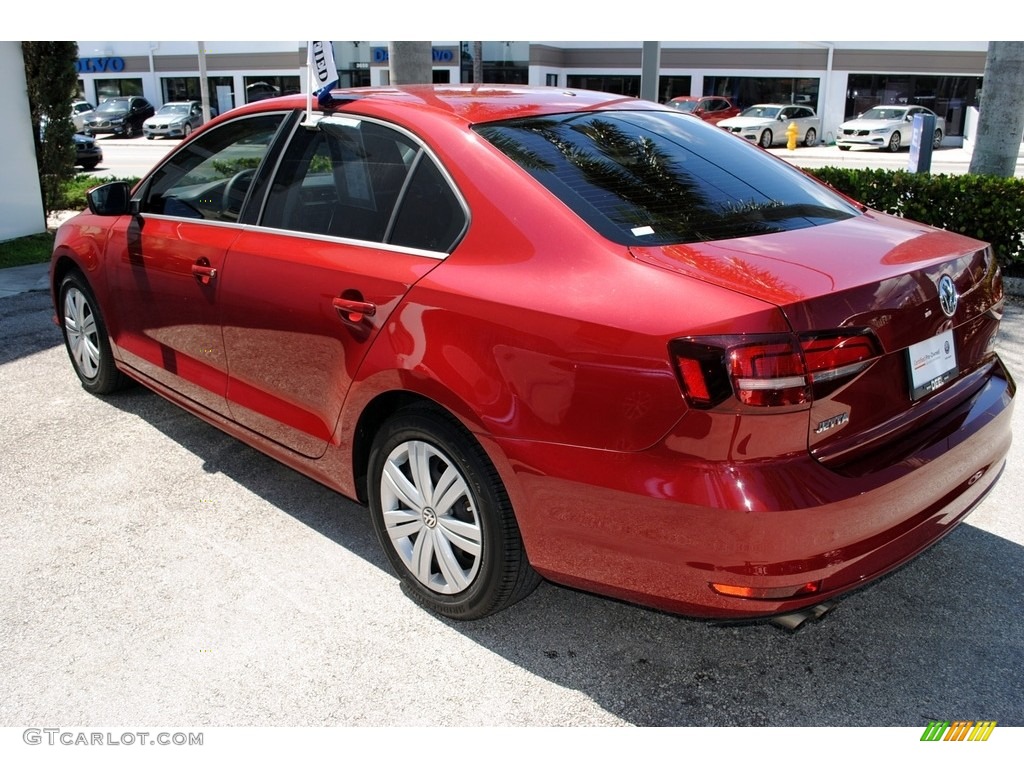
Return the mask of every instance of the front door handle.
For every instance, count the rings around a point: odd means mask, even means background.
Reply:
[[[339,297],[335,297],[332,303],[335,308],[343,318],[351,322],[356,323],[361,322],[364,317],[370,317],[376,314],[376,305],[370,302]]]
[[[208,259],[204,257],[198,260],[191,268],[192,274],[201,285],[208,285],[212,280],[216,278],[217,273],[217,269],[211,266]]]

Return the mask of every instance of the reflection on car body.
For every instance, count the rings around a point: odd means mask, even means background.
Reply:
[[[757,147],[671,108],[614,95],[516,86],[440,85],[334,91],[334,104],[308,117],[301,95],[242,106],[198,129],[133,189],[116,182],[90,192],[90,210],[60,227],[51,268],[54,303],[74,369],[88,392],[113,393],[130,377],[299,471],[368,506],[384,552],[414,598],[442,615],[471,620],[505,608],[529,594],[540,578],[689,615],[725,618],[761,617],[815,606],[885,574],[947,534],[992,488],[1006,459],[1015,386],[993,347],[1004,301],[999,269],[987,244],[861,208]]]

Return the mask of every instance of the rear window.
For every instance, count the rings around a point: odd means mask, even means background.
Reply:
[[[627,245],[663,245],[759,235],[809,227],[856,216],[857,209],[796,169],[723,130],[677,112],[625,111],[544,116],[478,126],[475,130],[502,151],[606,238]]]

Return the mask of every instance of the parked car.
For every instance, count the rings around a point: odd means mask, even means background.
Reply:
[[[169,153],[134,189],[114,181],[89,192],[89,208],[57,232],[50,273],[56,316],[75,372],[88,393],[108,394],[133,378],[237,438],[365,505],[385,554],[415,600],[444,616],[473,620],[506,607],[530,593],[540,578],[697,617],[747,618],[810,609],[894,569],[950,532],[992,488],[1007,459],[1015,384],[993,348],[1004,301],[999,267],[988,244],[862,208],[788,164],[699,120],[661,105],[594,92],[512,86],[441,85],[336,90],[333,104],[309,121],[301,94],[244,105],[212,121]]]
[[[92,117],[94,109],[93,105],[89,102],[80,100],[81,101],[74,101],[71,106],[71,113],[75,131],[80,132],[84,130],[86,120]]]
[[[788,141],[787,130],[791,123],[796,123],[798,131],[798,141],[809,147],[817,143],[820,130],[820,121],[811,107],[797,104],[757,104],[746,109],[739,115],[720,122],[718,126],[766,148],[776,145],[785,145]]]
[[[740,110],[728,98],[716,96],[692,97],[688,95],[671,99],[666,105],[683,112],[687,112],[715,125],[723,120],[740,115]]]
[[[80,166],[86,170],[93,170],[103,159],[102,149],[96,142],[94,138],[78,133],[73,135],[76,152],[75,166]]]
[[[203,124],[202,105],[197,101],[167,102],[157,110],[153,117],[148,118],[143,124],[143,133],[147,139],[152,139],[158,136],[173,138],[185,138],[196,128]]]
[[[943,138],[942,122],[934,112],[924,107],[900,105],[879,105],[840,125],[836,142],[839,149],[845,151],[854,146],[863,146],[885,148],[892,152],[897,152],[908,143],[912,133],[914,116],[919,114],[924,115],[932,115],[936,119],[933,137],[933,148],[940,148]]]
[[[93,116],[85,121],[84,133],[88,135],[109,134],[123,135],[130,138],[141,133],[144,121],[155,114],[154,107],[143,97],[114,97],[101,102],[94,112]]]

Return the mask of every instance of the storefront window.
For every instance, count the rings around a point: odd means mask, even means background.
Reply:
[[[680,96],[690,96],[691,78],[690,76],[659,76],[658,100],[663,103]]]
[[[122,96],[143,96],[143,85],[141,79],[129,78],[119,78],[117,79],[104,79],[95,81],[97,100],[101,102],[107,99]]]
[[[704,96],[728,96],[738,107],[745,108],[760,103],[798,104],[808,106],[819,112],[818,98],[820,82],[819,78],[790,78],[718,76],[704,77]]]
[[[638,98],[640,94],[640,75],[567,75],[567,88],[600,91]]]
[[[529,79],[529,44],[524,42],[506,41],[485,41],[481,43],[482,83],[527,84]],[[461,57],[461,81],[465,83],[473,83],[473,53],[474,47],[472,42],[464,41],[460,45]]]
[[[300,93],[300,82],[298,76],[274,76],[263,75],[259,76],[248,76],[244,78],[245,88],[245,97],[244,102],[248,103],[278,96]]]
[[[935,112],[944,124],[943,132],[947,136],[962,136],[968,106],[977,106],[983,78],[974,76],[877,75],[865,74],[851,74],[848,78],[845,117],[850,119],[875,106],[892,104],[925,106]]]

